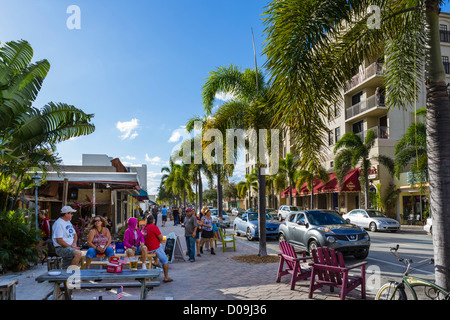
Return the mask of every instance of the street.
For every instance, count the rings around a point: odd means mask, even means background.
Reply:
[[[394,255],[390,252],[390,248],[394,247],[399,243],[399,256],[403,258],[411,258],[416,261],[432,258],[433,256],[432,236],[423,232],[402,230],[397,233],[383,232],[372,232],[368,231],[371,239],[371,244],[369,256],[365,259],[368,263],[366,267],[367,277],[367,295],[375,295],[379,287],[390,280],[400,281],[403,273],[406,269],[405,265],[398,261]],[[428,280],[434,280],[434,273],[432,265],[421,265],[417,269],[413,269],[410,275],[416,276]],[[275,254],[280,252],[278,240],[271,238],[267,238],[267,250],[269,254]],[[259,244],[258,240],[250,242],[243,236],[237,236],[237,242],[244,242],[248,245],[258,248]],[[348,266],[360,262],[352,256],[345,256],[345,261]]]

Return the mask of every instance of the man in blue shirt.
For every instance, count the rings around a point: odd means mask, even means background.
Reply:
[[[167,220],[167,209],[165,205],[163,205],[163,207],[161,211],[162,211],[162,227],[164,227]]]

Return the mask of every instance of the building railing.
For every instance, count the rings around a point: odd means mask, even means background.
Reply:
[[[377,138],[380,139],[389,139],[389,131],[387,126],[377,126],[370,128],[367,130],[362,132],[356,133],[361,139],[364,143],[364,140],[369,130],[373,130],[374,131]]]
[[[346,119],[349,119],[355,116],[373,108],[381,107],[385,107],[384,95],[379,94],[375,94],[364,100],[346,109]]]
[[[374,62],[366,68],[360,71],[359,73],[352,77],[352,79],[346,82],[346,86],[345,91],[348,91],[365,81],[367,79],[375,75],[382,76],[383,74],[384,63]]]

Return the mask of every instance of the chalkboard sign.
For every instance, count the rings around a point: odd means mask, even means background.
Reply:
[[[174,258],[179,259],[185,261],[184,257],[183,256],[181,245],[178,240],[178,237],[173,231],[166,236],[166,241],[164,251],[168,258],[170,264],[171,263],[172,263]]]
[[[170,264],[172,262],[174,251],[176,239],[172,238],[167,238],[166,240],[164,252],[165,252],[168,258]]]

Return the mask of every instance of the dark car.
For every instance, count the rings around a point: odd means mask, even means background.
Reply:
[[[279,241],[285,240],[295,247],[310,253],[315,248],[324,246],[332,248],[345,254],[352,254],[358,259],[362,259],[366,258],[369,252],[370,244],[370,238],[367,232],[362,228],[346,222],[337,212],[329,210],[310,210],[291,213],[284,222],[280,225],[279,232]]]

